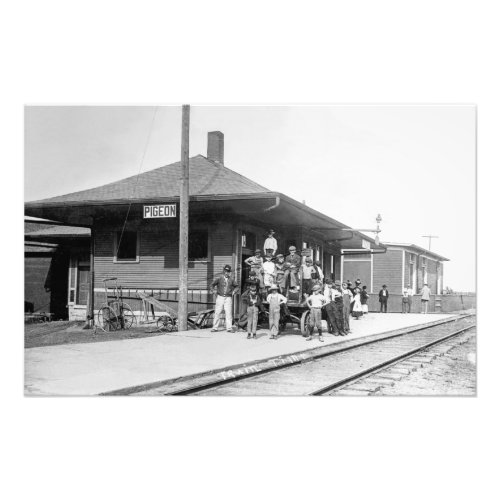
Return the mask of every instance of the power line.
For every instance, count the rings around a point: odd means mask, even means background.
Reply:
[[[423,238],[428,238],[429,242],[429,252],[431,249],[431,242],[432,238],[439,238],[439,236],[433,235],[422,235]]]

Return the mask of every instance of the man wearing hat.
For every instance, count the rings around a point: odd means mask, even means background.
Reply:
[[[389,293],[387,289],[387,286],[384,284],[379,292],[380,312],[383,313],[381,312],[387,313],[387,304],[389,296]]]
[[[275,263],[276,283],[280,293],[283,294],[285,293],[286,284],[285,273],[287,269],[291,266],[285,262],[283,254],[279,254],[276,256],[277,262]]]
[[[328,278],[325,280],[325,284],[323,294],[325,298],[326,303],[325,307],[325,311],[327,315],[327,321],[329,332],[335,335],[339,335],[339,330],[336,325],[334,314],[334,306],[335,290],[333,287],[333,281]]]
[[[425,282],[421,290],[421,313],[427,314],[428,310],[428,306],[430,298],[430,289],[427,284]]]
[[[320,293],[321,287],[320,285],[314,285],[312,289],[313,294],[307,298],[306,303],[310,310],[309,325],[309,334],[306,340],[308,341],[312,340],[312,336],[314,332],[315,327],[318,329],[319,339],[322,343],[324,340],[322,334],[322,319],[321,308],[325,305],[326,301],[325,297]]]
[[[224,308],[226,321],[226,328],[228,332],[232,332],[232,298],[239,288],[235,281],[231,276],[231,265],[225,265],[223,269],[223,275],[214,279],[211,285],[212,291],[216,296],[215,314],[212,332],[218,331],[221,313]]]
[[[280,310],[281,304],[286,304],[287,300],[284,296],[278,293],[278,286],[274,284],[270,286],[269,293],[266,300],[269,304],[269,319],[270,339],[276,339],[279,332]]]
[[[286,256],[285,261],[288,265],[288,269],[285,270],[285,283],[288,284],[288,279],[290,276],[290,287],[294,288],[299,286],[299,269],[301,265],[301,257],[297,254],[295,246],[290,246],[289,249],[290,254]]]
[[[274,256],[278,248],[277,241],[274,236],[275,232],[273,229],[269,229],[268,236],[264,243],[264,255],[269,255]]]
[[[346,326],[344,322],[344,302],[342,289],[340,280],[336,280],[334,284],[333,305],[333,311],[335,330],[337,330],[339,335],[347,335],[347,330]]]

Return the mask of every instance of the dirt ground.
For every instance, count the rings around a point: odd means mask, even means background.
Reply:
[[[391,387],[384,387],[375,395],[382,396],[405,395],[418,396],[476,396],[476,333],[474,333],[466,343],[458,344],[444,355],[437,358],[430,364],[413,372],[408,376],[397,382]]]
[[[93,329],[87,330],[83,329],[85,322],[53,321],[53,322],[25,324],[25,348],[66,344],[87,343],[117,340],[150,337],[164,334],[155,330],[157,325],[153,324],[139,327],[134,327],[128,330],[121,330],[110,332],[105,332],[99,329],[94,333]]]

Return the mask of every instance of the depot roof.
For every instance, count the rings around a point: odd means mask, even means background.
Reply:
[[[190,214],[202,214],[211,211],[216,214],[226,215],[232,213],[247,216],[251,215],[272,225],[300,225],[320,231],[327,240],[335,241],[352,240],[339,245],[349,247],[356,239],[360,246],[362,238],[375,244],[373,239],[355,231],[347,233],[348,226],[281,193],[274,192],[230,169],[201,155],[197,155],[189,159]],[[98,187],[51,198],[24,203],[26,216],[38,217],[73,225],[92,226],[94,219],[114,213],[118,217],[123,217],[127,214],[142,217],[142,204],[178,202],[182,178],[181,163],[178,162]],[[374,247],[385,248],[382,244]]]

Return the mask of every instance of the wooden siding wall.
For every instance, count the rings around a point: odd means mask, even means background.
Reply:
[[[374,264],[373,275],[373,293],[378,293],[384,283],[388,287],[389,293],[400,294],[402,293],[402,250],[388,249],[386,253],[376,254],[373,259]]]
[[[405,288],[407,284],[412,283],[410,256],[411,255],[409,252],[405,252],[405,261],[404,282]],[[413,256],[414,262],[414,267],[416,264],[416,256]]]
[[[367,286],[367,290],[371,291],[371,255],[367,260],[367,256],[357,258],[355,256],[351,256],[347,255],[344,255],[343,275],[343,281],[350,280],[354,284],[355,280],[359,278],[361,280],[362,286]]]
[[[50,308],[51,296],[50,292],[46,291],[44,286],[49,272],[53,255],[47,254],[45,255],[25,255],[25,261],[24,300],[32,304],[35,312],[40,311],[51,312]]]
[[[436,261],[427,259],[427,277],[428,285],[430,289],[433,294],[437,293],[437,263]]]
[[[159,224],[143,224],[139,229],[139,262],[113,262],[114,254],[114,234],[120,228],[112,227],[105,227],[97,228],[95,232],[95,288],[103,288],[103,278],[117,277],[121,286],[125,288],[140,289],[159,289],[176,288],[178,284],[178,234],[176,230]],[[233,265],[233,232],[231,224],[219,223],[209,226],[209,244],[211,256],[209,262],[190,262],[188,272],[188,285],[190,289],[206,290],[214,276],[221,273],[225,264]]]

